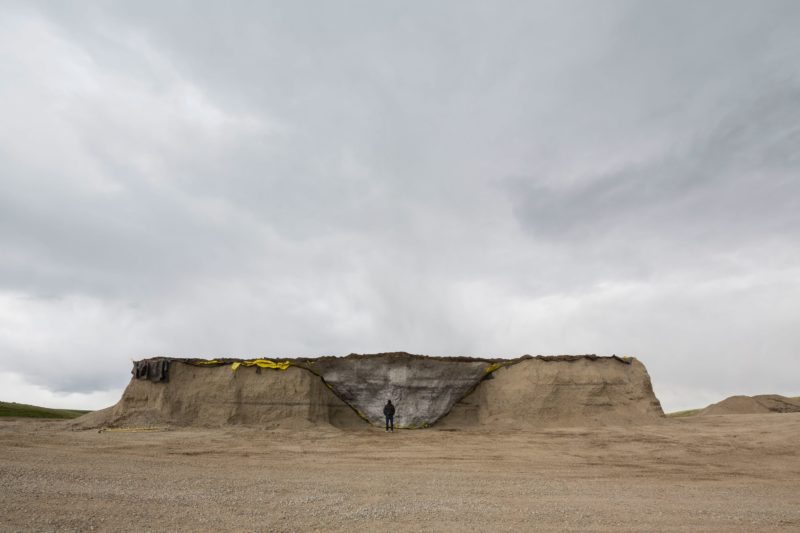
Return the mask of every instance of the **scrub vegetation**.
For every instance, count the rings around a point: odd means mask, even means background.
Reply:
[[[76,418],[89,412],[85,410],[77,410],[55,409],[48,408],[12,402],[0,402],[0,416],[5,417],[41,418],[60,419],[69,419]]]

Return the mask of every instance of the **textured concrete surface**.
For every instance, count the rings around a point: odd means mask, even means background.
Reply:
[[[307,367],[322,377],[340,398],[352,406],[364,417],[376,425],[384,425],[383,408],[389,398],[396,406],[395,423],[396,427],[425,427],[432,424],[449,412],[453,405],[471,391],[482,379],[492,363],[487,360],[433,358],[402,353],[388,353],[371,355],[353,355],[343,358],[330,357],[307,361]]]

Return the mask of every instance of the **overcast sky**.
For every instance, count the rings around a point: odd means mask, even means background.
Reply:
[[[149,356],[309,356],[398,351],[427,354],[508,357],[529,354],[631,354],[645,362],[665,411],[702,406],[734,394],[800,394],[800,3],[791,1],[647,2],[462,2],[12,2],[0,0],[0,400],[79,408],[101,408],[116,402],[128,380],[131,360]]]

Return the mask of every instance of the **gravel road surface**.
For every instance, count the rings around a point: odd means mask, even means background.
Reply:
[[[267,430],[243,427],[219,429],[169,429],[161,431],[73,431],[66,422],[0,418],[0,530],[5,531],[479,531],[731,531],[800,530],[800,414],[732,415],[671,419],[657,425],[634,427],[578,428],[499,433],[475,431],[411,430],[389,434],[374,428],[346,432],[327,427],[314,431]]]

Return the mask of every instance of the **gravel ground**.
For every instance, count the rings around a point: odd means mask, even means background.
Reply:
[[[531,530],[594,531],[800,531],[800,454],[796,445],[800,429],[800,414],[735,415],[669,419],[658,425],[629,428],[583,428],[501,433],[430,430],[400,431],[390,435],[376,428],[349,432],[324,427],[314,432],[237,428],[123,432],[71,431],[67,422],[0,419],[0,531],[175,531],[342,531],[365,530],[420,531],[510,531]]]

